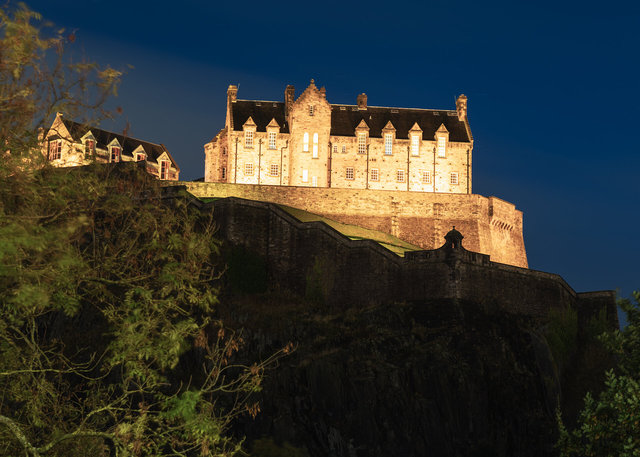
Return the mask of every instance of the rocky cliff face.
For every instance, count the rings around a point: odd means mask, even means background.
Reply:
[[[466,456],[552,456],[556,433],[555,412],[559,402],[560,386],[549,349],[541,331],[532,321],[475,303],[442,300],[432,302],[392,304],[370,308],[330,310],[314,309],[292,297],[248,296],[227,299],[222,312],[229,327],[243,327],[247,353],[266,355],[290,341],[297,345],[296,351],[281,361],[280,366],[268,372],[261,398],[261,412],[255,420],[245,419],[234,432],[247,436],[249,444],[266,436],[281,453],[269,453],[256,446],[253,455],[307,455],[311,457]]]

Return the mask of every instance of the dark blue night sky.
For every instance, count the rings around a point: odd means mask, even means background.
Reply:
[[[325,85],[330,103],[355,103],[357,93],[367,92],[369,105],[454,109],[456,97],[463,92],[469,99],[469,120],[475,138],[473,192],[512,201],[524,214],[525,243],[531,268],[561,274],[576,291],[618,289],[623,297],[640,288],[640,193],[638,182],[640,155],[638,139],[640,7],[636,2],[546,2],[524,3],[446,2],[250,2],[142,2],[113,0],[61,1],[38,0],[27,4],[57,25],[76,32],[75,50],[98,62],[127,70],[116,104],[124,108],[122,119],[102,127],[121,130],[127,120],[131,125],[130,135],[166,145],[182,168],[182,179],[195,179],[204,175],[204,146],[224,125],[226,87],[230,84],[239,84],[239,99],[282,100],[285,84],[294,84],[298,95],[313,77],[319,87]]]

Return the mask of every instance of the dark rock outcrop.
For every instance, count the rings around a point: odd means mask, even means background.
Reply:
[[[451,300],[326,311],[293,304],[295,299],[282,298],[282,303],[260,303],[262,299],[254,296],[229,301],[225,319],[229,325],[243,326],[247,353],[266,355],[290,341],[297,345],[296,351],[281,361],[279,368],[268,372],[261,398],[262,413],[254,420],[247,419],[238,426],[236,433],[247,436],[249,442],[267,436],[277,443],[288,443],[307,452],[310,457],[455,456],[552,456],[556,430],[555,416],[560,390],[552,358],[545,340],[530,320],[472,303]]]

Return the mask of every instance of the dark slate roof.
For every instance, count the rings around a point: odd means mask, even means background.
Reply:
[[[383,129],[390,120],[396,130],[396,139],[408,139],[408,133],[416,121],[422,130],[424,140],[433,140],[436,132],[442,123],[449,132],[449,140],[457,142],[470,142],[464,122],[459,120],[456,111],[381,107],[370,106],[365,110],[359,110],[353,105],[331,105],[332,112],[331,119],[331,135],[342,136],[354,136],[356,127],[363,119],[369,128],[369,137],[381,137]]]
[[[274,118],[279,125],[281,133],[289,133],[289,127],[285,117],[285,106],[283,102],[261,101],[238,100],[232,103],[233,121],[234,130],[241,131],[245,122],[251,116],[257,127],[257,131],[266,131],[266,127]]]
[[[423,140],[433,140],[437,129],[443,124],[449,132],[449,140],[457,142],[470,142],[464,121],[460,121],[455,110],[435,110],[404,108],[378,107],[371,106],[364,110],[358,110],[356,105],[331,105],[331,135],[342,136],[355,136],[355,129],[362,120],[369,126],[369,137],[381,137],[383,129],[389,120],[396,129],[396,139],[407,139],[409,131],[417,121],[423,132]],[[289,133],[289,127],[285,119],[284,102],[237,100],[232,106],[234,130],[241,131],[245,122],[250,116],[257,125],[257,131],[266,131],[266,127],[274,117],[281,128],[281,133]]]
[[[123,155],[133,156],[133,151],[141,145],[144,149],[148,160],[155,160],[166,151],[175,169],[180,170],[176,162],[168,151],[163,145],[152,143],[107,131],[63,118],[62,121],[74,140],[78,141],[89,131],[91,131],[96,141],[96,147],[102,149],[106,149],[108,145],[115,137],[121,146]]]

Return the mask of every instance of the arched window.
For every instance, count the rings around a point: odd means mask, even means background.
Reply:
[[[308,152],[309,150],[309,134],[306,132],[305,131],[303,138],[303,150],[304,152]]]

